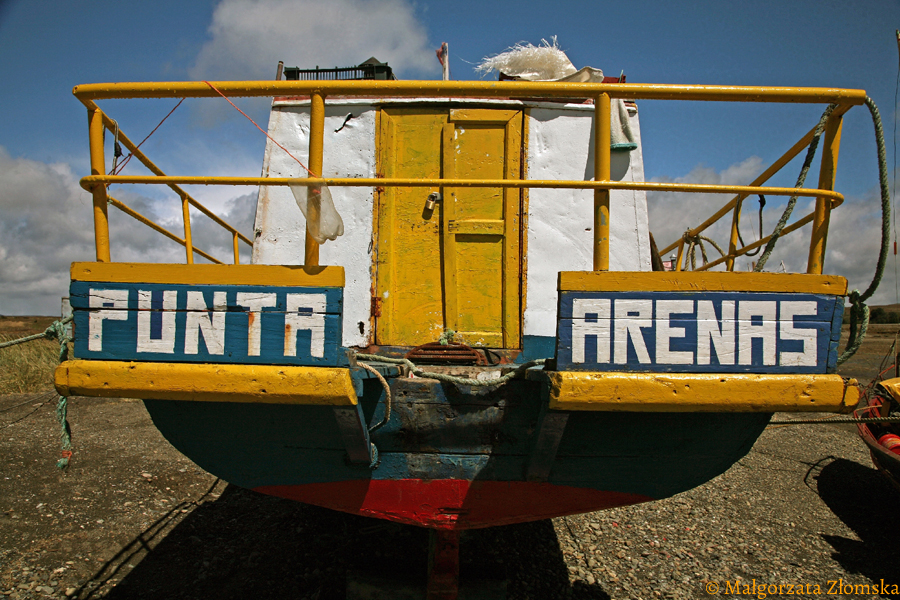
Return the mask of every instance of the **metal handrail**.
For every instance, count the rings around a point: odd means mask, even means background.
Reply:
[[[807,273],[821,273],[830,211],[843,201],[843,196],[833,191],[842,115],[853,106],[865,103],[866,91],[834,88],[812,88],[604,83],[388,81],[238,81],[93,84],[75,86],[73,92],[92,114],[91,142],[92,175],[81,180],[82,186],[93,191],[98,260],[109,260],[105,183],[150,183],[170,185],[187,202],[193,201],[176,184],[237,185],[308,185],[359,186],[551,188],[594,189],[594,217],[593,270],[609,270],[609,192],[614,189],[738,194],[698,228],[691,229],[688,235],[697,235],[727,214],[733,212],[732,237],[728,255],[713,263],[725,262],[732,271],[735,258],[760,245],[768,239],[737,249],[735,245],[742,200],[751,194],[783,195],[817,197],[816,211],[785,229],[783,235],[813,221],[813,228]],[[594,181],[341,178],[316,178],[322,167],[325,97],[329,95],[386,98],[400,97],[514,99],[541,98],[586,98],[594,100]],[[616,182],[610,180],[610,98],[634,99],[802,103],[833,103],[838,105],[828,120],[818,190],[760,186],[811,143],[811,131],[749,186],[682,184],[647,182]],[[93,101],[101,99],[215,97],[224,96],[245,97],[309,96],[310,102],[310,131],[309,162],[310,178],[187,177],[166,176],[153,164],[140,158],[157,176],[153,177],[105,175],[102,168],[102,130],[93,124],[94,115],[105,126],[107,119]],[[304,265],[318,266],[319,247],[307,230]],[[663,250],[679,249],[677,270],[681,268],[684,239]],[[233,228],[236,262],[238,234]],[[186,224],[186,247],[190,247],[188,228]],[[310,218],[317,213],[313,206]]]

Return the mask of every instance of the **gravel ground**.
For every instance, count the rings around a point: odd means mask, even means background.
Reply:
[[[417,528],[357,517],[261,495],[220,482],[171,448],[159,435],[139,401],[74,398],[69,409],[76,450],[71,468],[63,474],[53,466],[58,455],[53,397],[45,395],[0,396],[0,509],[0,593],[12,599],[56,597],[127,599],[138,598],[300,598],[320,600],[345,598],[348,583],[383,576],[412,584],[423,583],[428,533]],[[720,597],[760,598],[759,584],[793,585],[793,597],[900,598],[900,594],[856,593],[826,594],[830,586],[884,583],[900,585],[900,564],[897,541],[900,494],[873,469],[866,450],[850,426],[807,426],[769,427],[748,456],[710,483],[673,498],[638,506],[463,534],[463,582],[507,583],[507,598],[707,598],[706,585],[718,584]],[[737,579],[748,586],[756,579],[756,593],[734,594]]]

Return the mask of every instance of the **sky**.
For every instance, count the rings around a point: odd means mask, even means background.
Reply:
[[[60,297],[67,295],[69,263],[94,258],[90,195],[79,188],[78,179],[90,172],[85,109],[70,93],[75,84],[105,82],[273,79],[278,61],[303,68],[355,65],[372,56],[389,63],[401,79],[440,79],[435,49],[448,42],[452,79],[476,80],[475,64],[519,42],[539,43],[555,36],[576,67],[593,66],[612,76],[624,71],[628,82],[864,88],[879,106],[884,121],[889,165],[893,173],[900,3],[884,1],[776,0],[665,2],[661,1],[587,2],[348,0],[211,0],[135,2],[96,0],[0,0],[0,112],[5,115],[0,137],[0,315],[59,314]],[[647,180],[747,184],[815,124],[825,106],[643,101],[639,104],[645,173]],[[266,138],[222,100],[187,100],[141,148],[168,174],[259,176]],[[866,107],[855,107],[845,117],[836,185],[847,201],[833,213],[825,271],[847,277],[852,287],[864,289],[873,275],[879,243],[880,217],[876,155],[872,123]],[[719,196],[649,194],[651,229],[662,248],[727,200]],[[183,262],[183,249],[110,209],[113,261]],[[176,100],[102,101],[101,105],[133,140],[143,139],[176,104]],[[189,190],[199,200],[249,235],[253,225],[255,189],[214,186]],[[158,186],[113,186],[111,194],[178,233],[181,227],[177,197]],[[809,227],[780,241],[767,270],[805,271]],[[195,243],[219,257],[229,257],[231,238],[195,214]],[[892,255],[874,304],[898,302],[896,258]],[[758,239],[757,200],[749,198],[743,215],[745,241]],[[239,99],[237,103],[265,128],[269,106],[264,100]],[[770,233],[781,214],[785,198],[767,197],[763,228]],[[794,186],[803,155],[770,181],[772,185]],[[711,237],[727,245],[727,220],[709,230]],[[800,199],[794,215],[809,213],[810,201]],[[124,173],[142,174],[136,160]],[[818,179],[815,167],[806,185],[813,188]]]

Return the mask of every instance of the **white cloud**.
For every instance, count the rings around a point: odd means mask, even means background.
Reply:
[[[61,163],[49,164],[22,158],[13,158],[0,146],[0,283],[0,315],[59,315],[61,297],[68,295],[70,263],[74,261],[93,261],[95,257],[91,195],[80,188],[78,179],[69,166]],[[112,260],[122,262],[185,262],[184,248],[110,206],[109,213]],[[112,189],[112,195],[180,237],[183,232],[179,211],[171,211],[170,203],[178,204],[176,200],[152,200],[126,187],[118,186]],[[204,216],[194,213],[192,217],[194,244],[225,262],[231,262],[233,254],[231,236]],[[251,193],[223,202],[223,208],[214,212],[247,236],[251,235],[257,194]],[[249,263],[249,246],[242,243],[242,263]]]
[[[863,290],[868,287],[874,273],[881,241],[881,204],[878,186],[874,186],[862,198],[847,198],[844,204],[832,212],[826,251],[825,273],[847,277],[850,289]],[[730,199],[730,195],[648,193],[650,226],[660,250],[679,238],[688,228],[696,227]],[[799,230],[779,239],[765,269],[772,272],[781,271],[783,262],[785,271],[804,273],[807,266],[811,226],[807,225]],[[683,177],[656,179],[660,181],[747,185],[762,171],[762,161],[757,157],[751,157],[720,172],[701,165]],[[759,238],[757,210],[759,200],[752,196],[744,201],[741,229],[746,244]],[[895,303],[894,255],[890,255],[882,283],[869,303],[874,305]],[[770,234],[781,217],[787,198],[768,196],[764,215],[764,234]],[[730,213],[702,234],[713,239],[726,251],[730,233],[731,219]],[[815,199],[801,197],[794,208],[790,223],[814,210]],[[736,270],[749,270],[752,258],[738,259]],[[708,254],[711,260],[718,257],[718,253],[708,246]],[[702,261],[698,250],[697,255],[698,266]]]
[[[424,25],[416,17],[413,5],[405,0],[222,0],[215,9],[209,30],[210,38],[203,46],[190,73],[195,79],[273,79],[278,60],[283,60],[287,66],[306,68],[356,65],[372,56],[389,63],[396,71],[438,74],[439,67],[428,41]]]

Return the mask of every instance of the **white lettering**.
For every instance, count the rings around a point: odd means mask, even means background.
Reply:
[[[286,295],[285,333],[284,344],[284,356],[297,356],[297,329],[309,330],[311,334],[311,341],[310,354],[314,357],[324,357],[324,341],[326,298],[326,294],[305,294],[295,293]],[[312,312],[300,312],[299,308],[309,308]]]
[[[628,338],[631,338],[639,363],[648,365],[651,361],[641,330],[652,326],[653,300],[616,299],[614,306],[615,313],[614,352],[614,363],[623,364],[627,363]]]
[[[813,328],[794,328],[794,316],[801,315],[817,315],[817,303],[813,301],[781,301],[780,306],[780,340],[801,340],[803,348],[801,352],[791,352],[781,351],[780,356],[780,365],[785,366],[815,366],[817,362],[817,330]]]
[[[161,313],[162,321],[161,336],[158,340],[151,338],[152,292],[144,290],[138,290],[137,339],[137,352],[155,352],[169,354],[173,354],[175,346],[175,328],[177,301],[177,291],[163,291],[163,309]]]
[[[596,336],[596,355],[591,362],[604,363],[610,363],[610,335],[611,303],[610,299],[580,299],[573,299],[572,342],[572,363],[585,363],[585,344],[586,336]],[[587,322],[585,318],[587,314],[597,314],[597,322]]]
[[[738,327],[739,365],[752,365],[752,340],[757,338],[763,341],[763,364],[767,366],[776,366],[776,319],[777,303],[773,301],[739,301],[738,306],[739,318]],[[761,317],[761,322],[753,323],[753,317]]]
[[[735,360],[735,301],[722,301],[721,306],[722,321],[720,326],[712,300],[700,300],[697,304],[697,320],[698,332],[697,365],[710,365],[712,347],[714,347],[717,358],[720,365],[733,365]]]
[[[99,308],[103,310],[92,310],[89,315],[88,350],[97,352],[102,351],[102,328],[104,320],[126,320],[128,316],[128,300],[129,290],[89,289],[89,308],[94,309]]]
[[[656,305],[656,364],[694,364],[694,354],[690,351],[671,351],[670,342],[672,338],[684,338],[686,329],[682,327],[671,327],[671,314],[684,314],[693,316],[694,300],[657,300]]]
[[[185,339],[184,348],[185,354],[198,354],[199,334],[202,334],[208,353],[215,355],[224,355],[225,335],[225,321],[227,306],[225,291],[214,291],[213,296],[213,311],[210,313],[202,291],[187,291],[187,305]]]
[[[277,295],[274,293],[238,292],[236,299],[237,304],[249,309],[248,322],[248,356],[260,356],[261,329],[261,312],[263,308],[276,306],[276,301]]]

